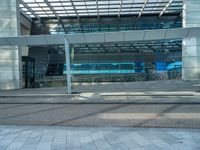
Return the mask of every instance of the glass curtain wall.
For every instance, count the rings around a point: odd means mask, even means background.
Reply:
[[[181,79],[181,69],[182,65],[181,58],[181,40],[173,40],[171,41],[156,41],[152,42],[124,43],[101,44],[81,45],[74,45],[71,52],[71,71],[73,78],[73,82],[122,82],[143,81],[158,80]],[[63,73],[66,74],[66,67],[64,64],[64,69]]]
[[[181,66],[182,68],[181,53],[182,49],[181,44],[181,40],[177,39],[176,40],[160,41],[131,42],[125,43],[106,43],[82,45],[73,45],[71,48],[71,70],[73,82],[122,82],[137,81],[160,80],[178,79],[181,78]],[[78,23],[77,20],[62,18],[62,24],[56,19],[43,19],[44,27],[47,27],[48,31],[47,34],[70,34],[94,32],[109,32],[135,30],[144,30],[176,28],[180,28],[182,23],[180,17],[180,16],[173,15],[175,16],[163,16],[161,19],[154,16],[147,16],[140,19],[135,19],[128,17],[122,17],[118,20],[115,18],[101,18],[100,20],[96,20],[93,18],[81,18]],[[48,56],[49,54],[46,76],[63,76],[66,72],[66,68],[64,54],[64,47],[59,46],[49,48]],[[34,29],[38,31],[37,28]]]

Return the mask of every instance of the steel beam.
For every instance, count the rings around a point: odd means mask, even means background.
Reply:
[[[41,21],[41,18],[33,11],[31,7],[30,7],[22,0],[20,0],[20,3],[27,9],[40,21]]]
[[[96,0],[97,11],[98,17],[98,21],[100,17],[99,12],[98,0]]]
[[[170,5],[173,1],[174,0],[169,0],[168,2],[161,12],[160,11],[159,17],[161,17],[165,12]]]
[[[73,10],[74,10],[78,20],[80,21],[80,16],[79,16],[76,8],[73,1],[71,0],[70,1],[73,8]]]
[[[118,18],[120,18],[121,11],[123,2],[123,0],[121,0],[120,3],[118,15]]]
[[[140,18],[148,2],[148,0],[145,0],[145,1],[140,13],[139,12],[138,18]]]
[[[56,12],[49,2],[46,0],[44,0],[44,1],[53,13],[54,13],[58,20],[58,24],[60,22],[63,29],[66,34],[67,32],[65,28],[64,23],[63,23],[61,18],[60,17]]]

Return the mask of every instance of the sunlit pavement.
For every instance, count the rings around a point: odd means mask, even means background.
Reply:
[[[82,150],[200,150],[200,130],[196,129],[177,129],[144,128],[121,128],[107,127],[103,128],[93,127],[77,127],[43,126],[0,126],[0,149],[3,150],[43,150]]]

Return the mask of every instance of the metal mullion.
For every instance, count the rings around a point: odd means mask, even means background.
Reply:
[[[88,9],[86,4],[86,0],[84,0],[85,5],[84,6],[86,7],[86,11],[89,17]]]
[[[134,5],[142,5],[144,3],[134,3]],[[96,4],[87,4],[87,6],[96,6]],[[123,3],[123,5],[128,5],[128,6],[132,3]],[[77,6],[86,6],[84,4],[80,4]],[[106,6],[107,6],[107,4],[101,4],[99,5]],[[148,2],[148,4],[155,4],[157,3],[152,3]],[[112,4],[110,5],[114,5],[118,6],[117,2],[116,4]],[[69,5],[63,4],[63,6],[67,6]],[[58,7],[60,6],[56,6],[54,7]],[[164,4],[166,4],[165,2]],[[141,8],[141,7],[140,6],[140,8]]]
[[[82,2],[82,0],[72,0],[75,2]],[[134,4],[145,4],[142,2],[137,2]],[[107,0],[102,0],[100,1],[105,2],[109,1]],[[158,3],[158,2],[154,2],[153,0],[153,2],[149,2],[150,4],[152,3],[155,4],[153,3]],[[110,2],[115,1],[117,0],[108,0],[110,1]],[[94,2],[94,0],[88,0],[86,1],[90,1]],[[163,2],[159,2],[159,3],[167,3],[165,2],[161,1]],[[177,3],[179,2],[178,0]],[[180,3],[181,3],[181,2],[180,1]]]
[[[74,1],[70,0],[72,6],[79,21],[80,21],[80,17],[73,2]]]
[[[87,4],[86,6],[96,6],[96,4]],[[141,5],[145,3],[143,3],[134,3],[134,5]],[[130,6],[130,3],[123,3],[124,6],[126,6],[126,5]],[[158,4],[155,2],[148,2],[148,4]],[[66,7],[69,5],[63,4],[61,4],[65,7]],[[80,4],[77,6],[85,6],[84,4]],[[161,2],[163,3],[159,2],[159,4],[163,4],[161,3],[166,4],[166,2]],[[107,4],[101,4],[99,5],[106,6],[107,6]],[[110,5],[114,5],[118,6],[118,4],[112,4]],[[164,7],[162,6],[155,6],[158,7]],[[56,7],[61,7],[59,6],[53,6]],[[152,6],[150,7],[155,7],[153,6]],[[59,3],[58,1],[57,3]],[[174,3],[176,3],[175,1]],[[139,8],[141,8],[140,6]],[[178,4],[179,4],[179,3],[178,2]]]
[[[60,1],[61,5],[64,9],[66,12],[67,15],[68,13],[63,4],[62,1]]]
[[[160,4],[166,4],[167,2],[166,1],[158,2],[150,2],[152,1],[148,2],[148,4],[155,4],[159,3]],[[145,3],[139,2],[135,2],[137,3],[133,3],[137,5],[141,4],[141,5]],[[79,0],[73,0],[73,2],[82,2],[82,0],[77,1]],[[54,1],[56,2],[52,1],[52,3],[60,3],[60,1]],[[30,4],[34,4],[36,2],[27,2]],[[176,3],[183,3],[180,1],[175,1],[177,2],[173,2]],[[94,2],[94,0],[87,0],[88,2],[92,1],[90,2]],[[102,0],[100,1],[106,1],[104,2],[109,1],[107,0]],[[111,2],[113,1],[117,1],[115,0],[109,0]],[[123,3],[129,5],[131,4],[128,3]],[[91,5],[95,5],[93,4],[88,4]],[[65,2],[64,0],[63,2]]]
[[[22,0],[20,0],[20,3],[27,9],[40,21],[41,21],[41,18],[33,11],[31,7],[30,7]]]
[[[20,7],[19,9],[21,14],[25,16],[23,17],[25,17],[30,21],[32,22],[32,18],[22,10],[21,9]]]
[[[96,5],[97,9],[98,19],[100,18],[99,13],[99,9],[98,0],[96,0]]]
[[[118,15],[118,18],[120,18],[121,9],[122,9],[123,2],[122,1],[124,0],[121,0],[120,3]]]
[[[145,0],[144,4],[138,16],[138,18],[140,18],[148,2],[148,0]]]
[[[164,14],[167,9],[173,1],[174,0],[169,0],[166,5],[160,13],[159,16],[160,17]]]
[[[106,3],[108,1],[108,16],[110,12],[110,6],[109,8],[110,4],[110,0],[107,0]]]
[[[51,5],[47,0],[44,0],[44,1],[47,5],[57,18],[58,20],[58,22],[60,22],[63,29],[65,33],[67,33],[66,28],[65,30],[64,24],[59,16]]]
[[[38,2],[36,2],[40,8],[41,8],[43,12],[45,12],[46,15],[48,15],[44,9],[42,9],[44,8],[40,6]]]
[[[135,4],[134,1],[135,0],[133,0],[130,7],[129,14],[130,14],[134,4]],[[126,5],[126,4],[125,3],[125,5]]]

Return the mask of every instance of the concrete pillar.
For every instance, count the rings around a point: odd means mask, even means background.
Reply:
[[[71,94],[71,78],[70,63],[70,57],[69,44],[66,38],[65,41],[65,52],[66,66],[67,81],[67,93],[70,94]]]
[[[182,43],[183,48],[182,55],[183,66],[182,71],[182,79],[187,81],[198,80],[200,79],[200,37],[191,37],[193,38],[189,38],[183,39],[183,45]],[[183,0],[183,27],[200,27],[200,0]]]
[[[73,52],[75,52],[74,47],[73,45],[69,47],[71,48],[70,51],[70,61],[71,63],[69,64],[73,64],[71,65],[75,64],[74,57],[75,53]],[[75,76],[74,78],[74,74],[71,74],[71,79],[73,83]]]
[[[21,88],[21,55],[19,50],[18,47],[14,46],[1,46],[0,49],[0,90],[3,89],[17,89]],[[19,35],[20,31],[19,30],[19,13],[18,4],[17,0],[1,0],[0,5],[0,37],[15,36]]]

